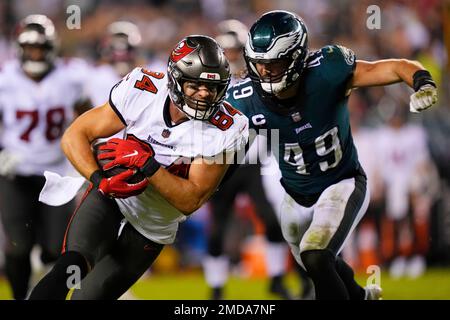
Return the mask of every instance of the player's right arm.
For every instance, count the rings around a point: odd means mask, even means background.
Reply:
[[[400,82],[404,82],[413,88],[413,76],[417,71],[426,69],[418,62],[405,59],[388,59],[384,60],[380,60],[372,62],[360,60],[357,59],[354,74],[349,85],[353,88],[372,86],[382,86]]]
[[[95,158],[91,150],[91,144],[95,139],[109,137],[115,134],[124,128],[127,123],[123,115],[128,114],[129,106],[136,106],[140,90],[134,89],[134,81],[142,75],[141,68],[135,68],[112,88],[110,94],[109,101],[103,105],[92,109],[79,116],[70,126],[64,134],[61,143],[62,149],[71,163],[85,178],[90,179],[92,174],[99,169]]]
[[[64,153],[72,164],[85,178],[89,179],[94,172],[99,168],[91,150],[91,144],[95,139],[109,137],[122,130],[125,126],[123,122],[112,108],[109,103],[105,103],[104,105],[90,110],[84,113],[75,120],[65,132],[61,141],[61,146]]]
[[[436,85],[430,74],[419,62],[405,59],[387,59],[372,62],[357,60],[355,71],[350,84],[354,88],[372,86],[387,85],[403,81],[414,89],[415,93],[410,96],[410,111],[417,113],[429,108],[437,102],[438,96]]]
[[[137,183],[130,183],[126,180],[133,175],[136,170],[130,169],[116,175],[109,177],[98,167],[96,160],[91,150],[91,143],[98,138],[107,138],[117,133],[126,127],[129,122],[137,119],[140,115],[141,108],[140,99],[146,93],[135,89],[135,84],[137,80],[142,79],[144,73],[141,68],[135,68],[111,89],[109,101],[102,106],[93,109],[78,117],[66,131],[62,139],[61,146],[68,159],[83,176],[91,181],[94,187],[101,193],[106,196],[118,198],[125,198],[139,194],[144,191],[148,184],[148,180],[144,179]],[[159,79],[159,75],[155,74],[155,77]]]

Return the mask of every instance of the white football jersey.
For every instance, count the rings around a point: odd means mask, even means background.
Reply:
[[[112,66],[107,64],[96,66],[92,66],[90,70],[91,76],[87,78],[86,89],[86,94],[90,99],[94,107],[100,106],[104,104],[108,101],[110,92],[112,87],[121,80],[121,78]]]
[[[386,198],[387,212],[390,217],[396,219],[402,218],[408,213],[409,199],[409,193],[411,189],[411,183],[416,169],[419,164],[429,160],[430,158],[427,146],[427,138],[425,130],[421,127],[413,124],[408,124],[399,129],[395,129],[387,126],[380,128],[378,132],[379,153],[378,160],[381,164],[382,174],[386,187]]]
[[[366,174],[369,187],[371,192],[375,191],[376,187],[380,182],[381,176],[380,178],[382,162],[380,161],[379,156],[373,156],[375,155],[379,155],[380,151],[377,149],[378,145],[375,141],[378,141],[378,130],[364,127],[360,127],[357,131],[352,131],[352,135],[355,146],[357,150],[358,155],[358,159],[362,166]]]
[[[132,135],[150,144],[155,152],[155,158],[161,165],[172,173],[187,179],[189,170],[189,161],[197,157],[209,157],[218,155],[224,152],[233,152],[243,149],[248,139],[248,119],[238,111],[225,103],[210,121],[189,120],[175,125],[171,123],[169,112],[170,103],[167,78],[163,73],[151,72],[141,68],[136,68],[112,89],[110,97],[110,104],[126,126],[125,135]],[[168,244],[174,241],[178,227],[178,223],[186,219],[186,216],[170,204],[157,192],[150,185],[146,191],[138,196],[125,199],[116,199],[121,211],[130,223],[142,234],[149,239],[158,243]]]
[[[83,79],[77,71],[80,64],[78,60],[57,60],[55,68],[39,82],[35,82],[25,75],[18,61],[13,60],[6,63],[0,73],[0,111],[3,115],[3,130],[0,140],[0,145],[21,159],[15,172],[20,175],[42,175],[45,169],[64,175],[69,165],[60,147],[60,140],[64,131],[74,118],[74,104],[81,98],[83,90]]]

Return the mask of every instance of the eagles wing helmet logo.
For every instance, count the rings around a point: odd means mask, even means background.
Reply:
[[[280,58],[283,56],[293,48],[299,43],[302,45],[304,44],[306,35],[305,33],[290,33],[281,35],[274,39],[271,45],[268,49],[267,54],[270,58]]]
[[[177,46],[172,52],[170,57],[173,62],[177,62],[192,52],[197,48],[193,47],[190,47],[185,40],[181,42],[177,45]]]
[[[256,53],[250,40],[246,44],[246,50],[252,54],[256,59],[269,59],[280,58],[284,56],[288,52],[298,44],[303,45],[306,40],[306,33],[296,33],[292,32],[288,34],[283,34],[279,36],[272,40],[272,42],[265,53]]]

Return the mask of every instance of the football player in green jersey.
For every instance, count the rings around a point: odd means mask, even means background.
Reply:
[[[352,140],[347,103],[351,90],[360,87],[387,85],[403,81],[414,89],[410,102],[410,112],[419,112],[432,106],[437,100],[436,86],[431,76],[419,62],[402,59],[390,59],[371,62],[356,60],[355,55],[350,49],[337,45],[330,45],[313,52],[308,49],[308,31],[302,19],[295,14],[285,11],[272,11],[263,15],[251,26],[244,52],[249,78],[235,85],[228,91],[227,102],[245,114],[250,120],[250,124],[255,130],[266,129],[276,132],[279,139],[278,148],[272,148],[282,174],[281,182],[287,194],[282,205],[280,218],[283,234],[299,264],[303,266],[313,280],[317,299],[377,299],[382,291],[378,286],[363,289],[354,281],[352,269],[338,256],[347,238],[364,215],[369,202],[366,176],[358,160],[357,152]]]

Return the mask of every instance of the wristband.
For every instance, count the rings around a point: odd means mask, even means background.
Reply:
[[[432,78],[430,73],[426,70],[419,70],[414,73],[413,78],[413,88],[416,92],[424,85],[429,84],[436,88],[436,85]]]
[[[103,172],[101,170],[97,170],[93,172],[89,179],[93,184],[93,185],[97,190],[99,186],[101,181],[104,177]]]
[[[144,174],[146,177],[150,177],[160,168],[160,164],[152,157],[151,156],[142,168],[140,168],[140,172]]]

